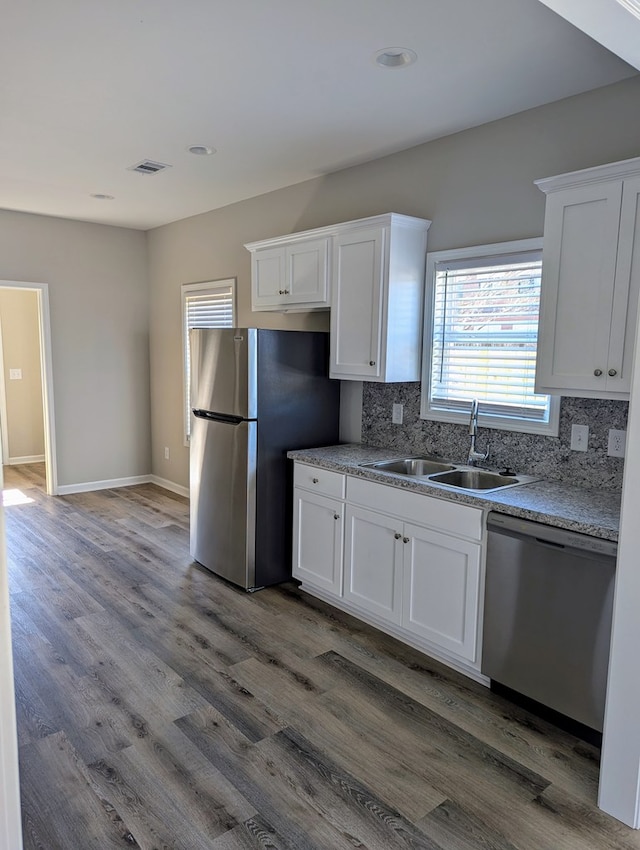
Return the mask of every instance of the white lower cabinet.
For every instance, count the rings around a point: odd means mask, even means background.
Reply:
[[[343,537],[344,531],[344,502],[296,487],[294,491],[293,565],[292,572],[294,577],[337,596],[342,596]]]
[[[347,475],[345,501],[334,496],[344,496],[344,477],[306,465],[296,464],[295,480],[293,573],[308,591],[461,670],[479,678],[480,659],[481,597],[483,570],[483,510]],[[332,496],[311,492],[304,488],[319,487]]]
[[[481,554],[481,546],[477,543],[463,540],[415,525],[405,525],[404,532],[405,545],[402,625],[410,631],[449,652],[473,662],[476,657],[478,625]]]
[[[392,623],[400,624],[402,615],[402,542],[401,523],[396,519],[358,507],[347,505],[346,510],[345,572],[344,599]]]

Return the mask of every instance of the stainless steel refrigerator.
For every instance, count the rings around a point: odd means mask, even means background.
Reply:
[[[328,379],[329,346],[327,333],[246,328],[196,329],[190,330],[191,384],[190,492],[190,537],[192,558],[214,573],[248,590],[284,581],[291,575],[292,465],[286,456],[288,450],[338,443],[339,413],[339,382]]]

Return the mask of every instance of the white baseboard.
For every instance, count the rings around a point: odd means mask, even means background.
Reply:
[[[189,488],[176,484],[168,480],[152,474],[149,478],[150,483],[153,483],[162,488],[187,498],[190,496]]]
[[[45,455],[36,455],[32,456],[17,457],[9,458],[6,462],[7,465],[18,465],[36,463],[40,463],[45,461]]]
[[[189,498],[189,489],[170,481],[154,475],[144,475],[125,478],[88,482],[66,485],[59,485],[57,489],[57,495],[68,495],[78,493],[95,491],[105,489],[112,489],[143,484],[152,483],[162,488],[175,493],[184,497]]]
[[[66,485],[58,485],[57,492],[58,495],[66,495],[78,493],[95,491],[105,489],[112,489],[142,484],[151,483],[151,475],[143,475],[117,479],[88,482]]]

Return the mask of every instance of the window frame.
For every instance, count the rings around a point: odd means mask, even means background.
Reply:
[[[463,424],[467,424],[469,419],[469,411],[444,411],[431,406],[431,391],[435,282],[435,277],[438,265],[447,262],[478,259],[478,265],[482,265],[482,259],[534,251],[542,252],[543,242],[542,236],[541,237],[431,252],[427,253],[426,268],[426,287],[424,313],[422,369],[420,417],[425,420]],[[521,418],[482,414],[482,401],[480,401],[478,422],[480,426],[494,429],[552,436],[558,436],[559,430],[560,396],[550,395],[549,422],[538,422]]]
[[[188,411],[190,399],[190,389],[187,378],[190,365],[189,338],[187,323],[187,305],[189,295],[196,293],[200,295],[215,292],[222,289],[231,289],[232,311],[232,320],[229,327],[235,327],[237,307],[236,301],[237,289],[237,277],[202,282],[182,284],[181,288],[182,363],[183,403],[183,431],[184,447],[190,447],[190,415]]]

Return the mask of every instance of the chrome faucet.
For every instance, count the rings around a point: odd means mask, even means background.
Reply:
[[[486,461],[489,455],[489,447],[485,453],[476,451],[476,443],[478,424],[478,399],[473,399],[471,405],[471,412],[468,432],[470,436],[470,445],[467,462],[471,466],[475,466],[477,462],[481,462]]]

